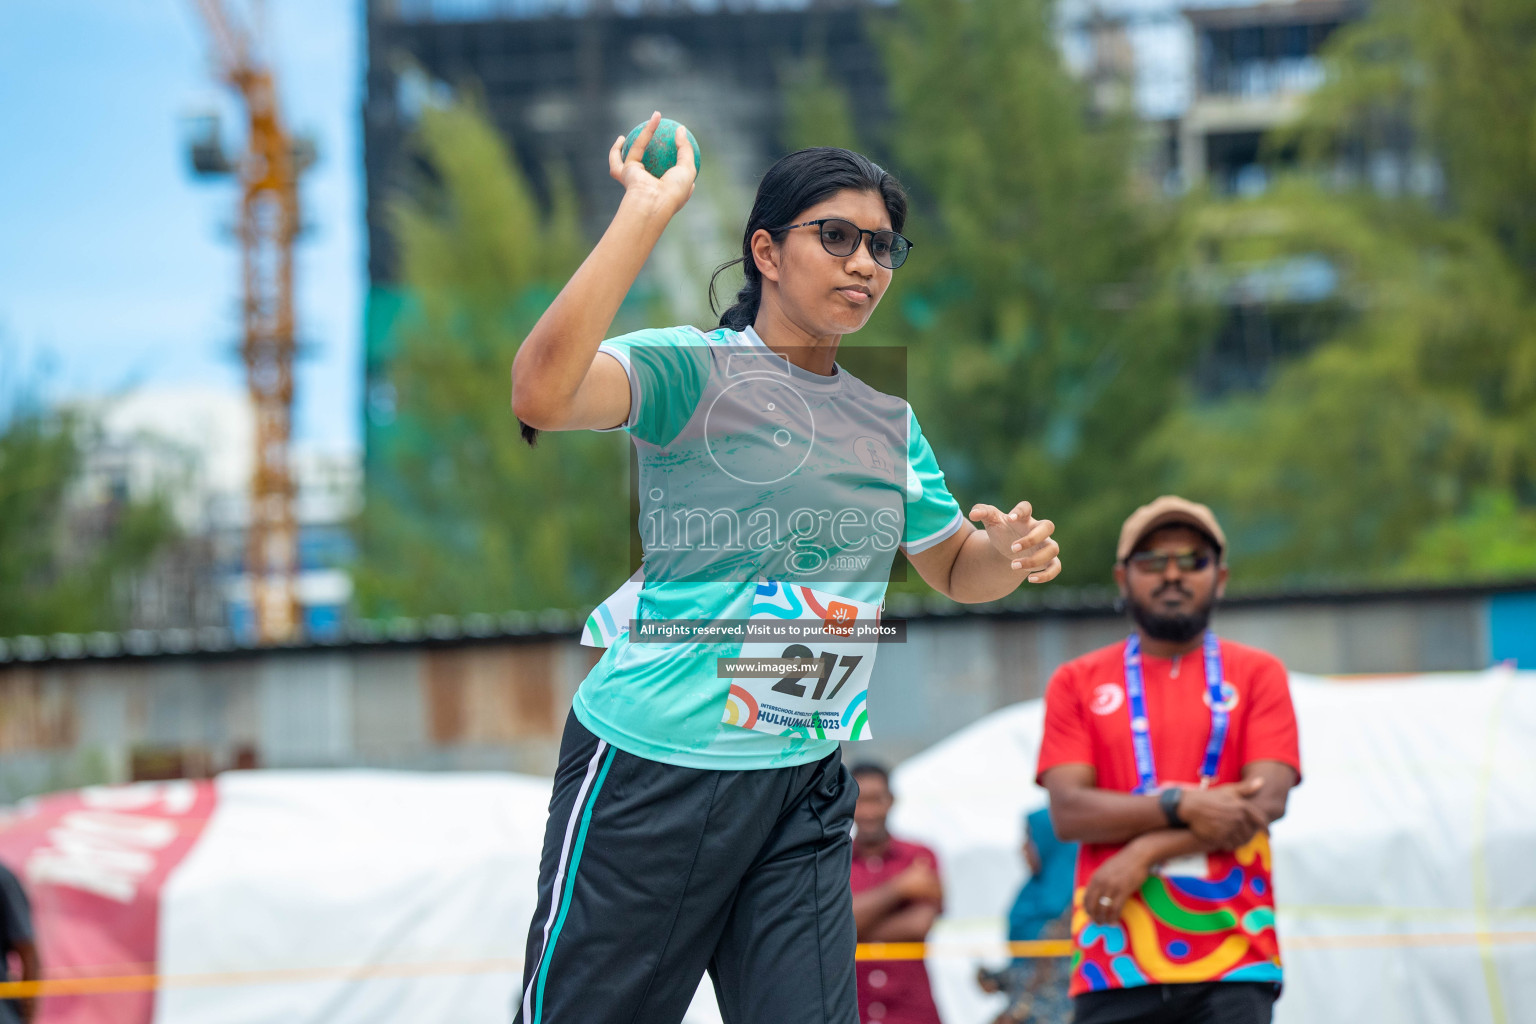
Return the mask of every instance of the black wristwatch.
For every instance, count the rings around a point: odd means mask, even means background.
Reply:
[[[1159,794],[1159,805],[1168,823],[1170,828],[1188,828],[1187,823],[1179,817],[1178,810],[1183,794],[1183,789],[1179,787],[1169,787],[1161,790]]]

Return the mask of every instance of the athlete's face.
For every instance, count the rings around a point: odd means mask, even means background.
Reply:
[[[893,272],[873,260],[866,235],[851,256],[833,256],[823,247],[818,227],[801,227],[789,231],[774,245],[766,232],[759,232],[754,241],[754,255],[766,281],[774,283],[783,312],[811,336],[842,335],[856,331],[865,325],[890,283]],[[827,218],[840,218],[868,231],[892,229],[891,218],[879,193],[845,190],[800,212],[787,223],[796,224]]]

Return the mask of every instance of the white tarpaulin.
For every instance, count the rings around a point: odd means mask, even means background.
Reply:
[[[159,973],[160,991],[46,999],[41,1024],[417,1024],[421,1021],[502,1024],[510,1019],[533,900],[550,782],[512,775],[341,771],[229,773],[210,783],[156,783],[78,791],[29,802],[0,823],[0,857],[29,884],[43,956],[51,975]],[[1283,1024],[1484,1024],[1536,1020],[1536,673],[1493,672],[1387,681],[1327,681],[1293,676],[1306,778],[1274,835],[1274,871],[1287,982],[1277,1019]],[[899,767],[893,781],[899,797],[892,828],[937,850],[947,886],[947,916],[935,932],[930,968],[947,1024],[985,1024],[997,1008],[973,986],[977,960],[1001,963],[1002,915],[1023,876],[1018,852],[1022,815],[1044,803],[1032,781],[1041,721],[1039,701],[998,711]],[[689,1021],[719,1020],[710,1000],[696,1000]]]
[[[499,773],[411,773],[372,771],[230,772],[211,782],[148,783],[81,790],[28,801],[0,821],[0,857],[27,883],[47,977],[127,979],[129,989],[45,998],[39,1024],[464,1024],[507,1024],[519,988],[550,790],[550,780]],[[689,1024],[719,1020],[711,1002],[698,1000]],[[158,973],[158,991],[134,981]]]
[[[1507,1024],[1536,1021],[1536,672],[1493,671],[1393,679],[1330,680],[1292,675],[1305,778],[1273,832],[1274,876],[1286,986],[1275,1016],[1278,1024],[1361,1024]],[[934,847],[943,864],[947,916],[932,938],[938,943],[972,946],[1001,941],[1003,915],[1024,875],[1019,853],[1023,815],[1044,805],[1044,792],[1032,784],[1043,715],[1043,703],[1035,700],[996,712],[898,767],[893,832]],[[974,957],[933,955],[928,963],[947,1024],[988,1021],[999,1007],[974,988]]]
[[[166,989],[159,995],[154,1024],[250,1024],[279,1021],[312,1024],[380,1024],[391,1021],[509,1022],[535,890],[549,784],[546,780],[496,774],[317,773],[249,772],[219,777],[217,811],[197,845],[170,878],[161,900],[160,970],[169,976],[261,972],[244,986]]]

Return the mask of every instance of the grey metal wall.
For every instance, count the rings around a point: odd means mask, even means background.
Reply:
[[[1053,670],[1063,662],[1128,635],[1130,624],[1125,617],[1108,612],[1067,616],[1042,615],[1016,619],[967,617],[928,619],[910,624],[908,644],[883,650],[869,698],[875,738],[859,752],[894,762],[918,751],[990,711],[1015,702],[1042,696]],[[1413,597],[1245,604],[1220,610],[1214,625],[1224,637],[1273,652],[1293,671],[1317,674],[1396,674],[1484,668],[1489,664],[1487,598],[1479,594],[1433,598]]]
[[[597,654],[566,638],[507,638],[366,645],[265,652],[191,653],[151,658],[39,658],[0,665],[0,801],[59,788],[167,774],[203,775],[229,767],[373,766],[419,769],[491,769],[549,773],[572,695]],[[910,621],[907,644],[882,650],[870,698],[875,740],[861,745],[857,755],[897,761],[1001,706],[1040,695],[1057,664],[1124,636],[1127,621],[1106,609],[1096,612],[931,616]],[[1400,673],[1485,667],[1489,662],[1487,595],[1448,594],[1241,604],[1221,611],[1217,625],[1224,636],[1275,652],[1294,670],[1317,673]]]

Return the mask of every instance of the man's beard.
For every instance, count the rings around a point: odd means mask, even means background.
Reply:
[[[1203,634],[1208,626],[1214,603],[1214,598],[1190,614],[1162,615],[1128,598],[1127,603],[1132,617],[1145,635],[1154,639],[1176,643],[1185,643]]]

